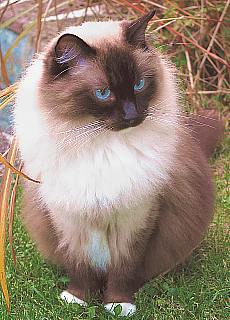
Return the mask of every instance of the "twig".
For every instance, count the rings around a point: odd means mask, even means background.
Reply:
[[[155,6],[159,8],[167,10],[165,9],[168,9],[164,6],[157,3],[153,1],[148,0],[144,0],[144,2],[145,2],[152,5],[153,6]]]
[[[195,86],[198,79],[200,76],[201,71],[204,64],[207,58],[208,54],[210,54],[210,51],[213,45],[215,38],[220,27],[224,17],[227,11],[228,7],[230,3],[230,0],[227,0],[227,2],[221,15],[219,22],[217,24],[211,39],[208,47],[205,52],[202,60],[199,67],[194,83]]]
[[[175,18],[174,20],[172,20],[164,24],[163,24],[155,29],[154,28],[154,32],[156,32],[162,29],[167,27],[169,25],[177,21],[176,20]]]
[[[206,90],[206,91],[199,90],[195,92],[198,94],[202,94],[200,95],[204,94],[206,95],[225,94],[223,95],[227,94],[230,94],[230,90],[215,90],[217,91],[209,90],[211,91]],[[188,89],[186,92],[187,94],[191,94],[191,93]]]
[[[42,23],[41,19],[42,17],[42,10],[43,0],[38,0],[38,4],[37,19],[36,25],[37,27],[37,34],[36,38],[35,47],[36,53],[38,53],[40,48],[40,39]]]

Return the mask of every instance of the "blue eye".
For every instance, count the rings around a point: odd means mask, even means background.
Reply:
[[[111,92],[109,88],[104,88],[106,89],[97,89],[95,92],[96,97],[100,100],[106,101],[104,100],[106,100],[110,97],[111,93]]]
[[[134,85],[134,91],[138,91],[137,92],[142,90],[145,84],[145,80],[143,79],[142,78],[139,82]]]

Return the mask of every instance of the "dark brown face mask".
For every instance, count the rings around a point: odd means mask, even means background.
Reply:
[[[148,22],[154,15],[155,11],[152,11],[134,22],[122,22],[121,26],[123,34],[123,38],[122,42],[115,44],[111,42],[99,43],[95,46],[88,45],[84,40],[73,34],[65,34],[60,37],[46,61],[48,74],[51,76],[49,82],[57,85],[60,92],[61,86],[69,88],[69,111],[66,107],[66,116],[80,118],[78,117],[90,115],[105,122],[113,130],[118,130],[139,125],[145,119],[149,102],[152,98],[155,92],[156,86],[156,77],[153,70],[150,55],[151,50],[147,45],[145,41],[145,32]],[[139,65],[137,59],[137,54],[141,55],[140,60],[146,60],[146,66],[144,71]],[[91,81],[93,77],[96,81]]]

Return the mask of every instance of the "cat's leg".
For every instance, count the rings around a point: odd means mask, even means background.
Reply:
[[[120,214],[114,226],[110,226],[110,242],[111,263],[108,270],[106,289],[104,292],[104,298],[105,308],[114,314],[114,309],[119,303],[122,308],[121,315],[131,315],[136,311],[136,307],[134,303],[134,295],[144,283],[144,267],[143,267],[146,248],[159,213],[159,209],[158,198],[156,197],[146,207],[146,204],[134,209],[127,216]]]
[[[70,278],[70,283],[67,289],[63,291],[61,295],[61,299],[62,299],[69,303],[76,303],[85,306],[87,305],[86,300],[93,294],[97,294],[104,284],[103,279],[103,275],[97,272],[93,269],[88,264],[84,262],[76,264],[74,263],[70,263],[66,262],[65,265],[66,271]]]
[[[46,259],[56,264],[63,265],[62,253],[57,250],[58,244],[57,236],[56,231],[52,223],[48,210],[42,205],[38,194],[38,190],[37,186],[27,181],[23,183],[24,187],[22,205],[21,216],[24,223],[31,237],[36,243],[39,250],[44,257]]]
[[[133,237],[127,245],[128,248],[126,256],[121,256],[118,262],[116,263],[112,261],[111,266],[108,271],[107,284],[106,289],[104,293],[104,300],[105,308],[110,312],[114,313],[114,308],[119,304],[122,308],[121,316],[122,314],[124,316],[131,315],[136,311],[136,307],[134,303],[134,295],[138,290],[144,283],[144,279],[143,264],[145,254],[145,250],[148,240],[150,236],[151,228],[146,228],[145,230],[139,231],[138,236],[134,233]]]
[[[121,305],[121,316],[130,316],[136,312],[136,306],[134,303],[134,293],[142,286],[144,282],[143,275],[143,269],[140,263],[138,263],[138,267],[134,266],[135,265],[131,266],[132,262],[128,260],[126,263],[122,264],[119,268],[115,268],[109,272],[108,279],[107,287],[105,292],[104,297],[105,308],[112,313],[114,313],[114,310],[117,305]]]

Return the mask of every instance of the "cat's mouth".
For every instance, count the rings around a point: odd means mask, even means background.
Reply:
[[[139,117],[137,118],[128,120],[124,120],[113,124],[113,127],[112,127],[114,131],[118,131],[133,127],[135,127],[139,125],[143,122],[145,117]]]

